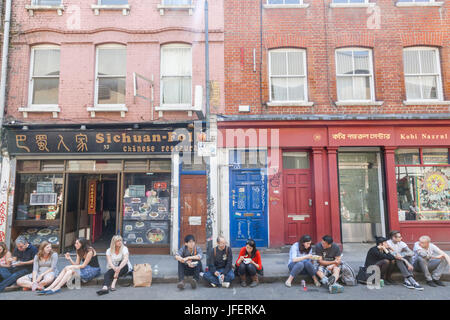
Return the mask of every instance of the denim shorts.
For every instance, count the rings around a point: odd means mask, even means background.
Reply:
[[[88,265],[85,268],[81,269],[76,269],[79,273],[80,277],[83,282],[87,282],[93,279],[99,275],[100,275],[101,271],[101,269],[99,268],[92,267]]]

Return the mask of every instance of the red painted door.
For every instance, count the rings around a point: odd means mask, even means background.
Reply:
[[[97,185],[96,211],[96,215],[93,215],[92,236],[92,243],[99,239],[102,233],[103,219],[103,202],[104,184],[98,182]]]
[[[184,244],[184,237],[189,234],[194,235],[197,244],[203,247],[206,245],[206,217],[207,213],[206,194],[206,175],[181,175],[180,183],[181,187],[180,194],[180,223],[181,227],[180,234],[180,244]]]
[[[287,244],[291,244],[297,241],[302,235],[307,234],[314,238],[313,217],[313,205],[311,185],[311,173],[310,169],[284,169],[283,174],[284,188],[283,186],[284,200],[285,226],[285,240]]]

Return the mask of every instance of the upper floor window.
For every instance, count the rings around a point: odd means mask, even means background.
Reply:
[[[426,47],[413,47],[404,49],[403,53],[406,95],[407,100],[443,100],[440,65],[438,49]]]
[[[39,46],[32,48],[31,54],[30,73],[30,89],[29,100],[31,105],[57,105],[58,103],[60,68],[60,50],[58,46],[45,45],[43,46]]]
[[[162,4],[165,5],[171,6],[182,5],[190,5],[192,4],[192,0],[162,0]]]
[[[61,5],[61,1],[63,0],[32,0],[32,4],[35,5],[52,6],[57,6]]]
[[[192,106],[192,59],[191,46],[183,44],[169,44],[171,45],[166,45],[161,48],[161,105],[185,105]]]
[[[122,45],[104,45],[97,47],[96,62],[96,75],[95,98],[95,105],[110,105],[125,104],[126,84],[126,47]]]
[[[124,5],[128,4],[128,0],[99,0],[99,4],[102,5]]]
[[[373,73],[372,60],[372,54],[371,50],[362,48],[346,48],[336,50],[336,62],[337,84],[337,95],[339,101],[349,101],[353,100],[362,101],[374,101],[374,95]]]
[[[431,3],[436,1],[433,0],[396,0],[399,2],[415,3]]]
[[[307,83],[306,60],[306,51],[298,49],[276,49],[269,52],[269,71],[270,93],[271,101],[307,101]]]
[[[282,4],[287,4],[285,5],[292,4],[303,4],[303,0],[267,0],[267,4],[273,5]]]
[[[341,3],[346,4],[363,3],[367,3],[370,1],[366,0],[333,0],[333,3]]]

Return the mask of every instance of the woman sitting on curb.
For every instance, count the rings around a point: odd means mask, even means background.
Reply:
[[[75,242],[77,257],[75,262],[72,260],[69,253],[65,253],[65,258],[70,261],[71,265],[65,267],[55,281],[46,289],[39,292],[41,294],[47,294],[45,295],[53,294],[60,291],[61,287],[65,285],[76,274],[78,274],[83,282],[87,282],[98,276],[101,272],[96,253],[93,247],[90,246],[88,241],[84,238],[78,238]]]
[[[257,250],[255,241],[251,239],[248,239],[245,247],[241,248],[238,258],[236,262],[236,267],[241,280],[241,286],[246,287],[247,276],[251,277],[252,281],[249,287],[253,287],[257,286],[259,281],[257,273],[262,274],[262,265],[260,252]]]
[[[123,244],[123,240],[120,235],[116,235],[112,237],[110,248],[106,250],[107,264],[108,271],[105,273],[104,278],[103,288],[96,293],[99,295],[101,295],[109,293],[109,291],[116,291],[115,287],[118,277],[125,276],[128,272],[132,270],[132,266],[129,260],[129,252],[127,247]]]
[[[301,274],[305,274],[309,275],[313,279],[316,286],[320,287],[321,285],[317,278],[316,273],[317,271],[311,260],[313,258],[311,242],[312,240],[309,235],[303,235],[298,242],[294,243],[291,247],[289,257],[288,268],[290,272],[290,277],[286,280],[285,285],[291,288],[292,282],[297,275]]]
[[[33,265],[33,270],[31,274],[26,275],[22,277],[17,280],[17,284],[25,289],[32,289],[34,292],[36,289],[41,290],[46,286],[51,284],[55,278],[57,271],[58,254],[52,250],[52,246],[48,241],[43,241],[39,247],[38,253],[35,255]]]

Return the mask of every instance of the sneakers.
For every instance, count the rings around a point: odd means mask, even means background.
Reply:
[[[218,286],[216,284],[212,283],[210,283],[211,287],[215,288]]]
[[[408,279],[411,284],[415,290],[422,291],[425,289],[417,283],[417,281],[411,277]]]
[[[407,287],[409,289],[414,289],[414,285],[410,283],[406,278],[403,283],[403,286]]]
[[[328,278],[328,283],[327,283],[329,287],[335,284],[336,280],[334,276],[333,275]]]
[[[325,276],[320,280],[321,284],[326,285],[328,282],[329,281],[327,277]]]
[[[227,288],[231,287],[230,286],[230,282],[223,282],[222,285],[222,287]]]
[[[286,281],[285,283],[286,287],[291,287],[292,285],[290,282]]]
[[[428,280],[426,281],[427,285],[429,285],[431,287],[437,287],[437,285],[433,282],[435,281]]]
[[[200,272],[199,275],[201,277],[203,277],[204,273],[205,272]]]
[[[182,290],[185,288],[185,284],[184,281],[180,281],[177,285],[177,287],[178,289]]]
[[[439,286],[445,287],[446,286],[443,282],[439,280],[435,280],[433,279],[434,284],[438,285]]]

